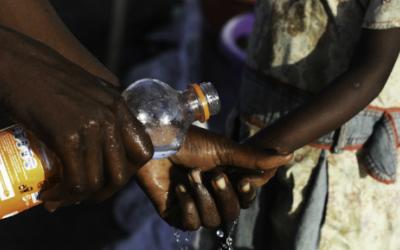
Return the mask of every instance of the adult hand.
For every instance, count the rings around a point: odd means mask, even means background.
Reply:
[[[0,79],[1,83],[0,98],[2,107],[6,107],[14,120],[21,123],[29,129],[59,157],[62,166],[60,170],[61,183],[43,192],[40,198],[46,202],[57,202],[62,204],[75,203],[85,198],[94,196],[100,199],[106,198],[116,191],[126,183],[134,172],[151,158],[153,151],[151,142],[143,127],[130,113],[118,91],[100,83],[99,79],[67,60],[55,51],[44,45],[16,32],[0,27]]]
[[[138,171],[137,176],[139,182],[152,201],[161,217],[174,226],[187,230],[195,230],[202,226],[214,228],[223,223],[230,222],[237,218],[241,207],[247,207],[255,197],[255,184],[261,184],[260,179],[264,177],[264,182],[268,176],[272,176],[276,168],[290,160],[291,156],[277,156],[257,149],[248,145],[240,145],[223,137],[215,135],[203,129],[192,127],[189,132],[184,144],[179,152],[174,156],[168,159],[148,162],[143,168]],[[229,170],[236,171],[231,173],[238,177],[231,179],[221,170]],[[237,175],[243,173],[244,169],[248,170],[245,176]],[[222,166],[231,166],[225,168]]]

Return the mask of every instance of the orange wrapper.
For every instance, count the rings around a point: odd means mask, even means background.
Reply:
[[[45,147],[35,138],[24,130],[24,128],[18,125],[13,126],[0,131],[0,220],[12,216],[37,205],[41,203],[38,199],[38,195],[44,184],[47,177],[51,171],[51,165],[48,160]]]

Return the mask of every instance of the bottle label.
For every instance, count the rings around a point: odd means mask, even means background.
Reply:
[[[39,157],[44,154],[38,140],[28,133],[20,125],[16,125],[0,131],[0,219],[6,218],[28,209],[41,203],[37,198],[40,190],[44,184],[45,176],[45,170],[44,166],[48,167],[43,160]]]

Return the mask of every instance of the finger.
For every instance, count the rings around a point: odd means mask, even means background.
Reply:
[[[265,150],[260,149],[249,145],[232,143],[228,149],[224,153],[221,157],[221,161],[222,165],[232,165],[238,167],[260,170],[266,170],[284,165],[291,160],[293,154],[285,155],[277,155],[276,153]]]
[[[78,134],[71,136],[66,140],[65,139],[64,145],[61,149],[57,150],[60,159],[63,166],[61,174],[62,176],[60,184],[46,190],[41,194],[41,199],[46,200],[60,201],[66,198],[74,197],[79,200],[83,196],[86,191],[86,183],[87,177],[85,172],[83,169],[83,160],[81,148],[81,138]]]
[[[50,202],[59,202],[62,200],[69,198],[70,195],[66,192],[64,185],[63,187],[60,183],[58,184],[57,184],[48,189],[41,191],[38,198],[45,203]]]
[[[104,149],[104,153],[106,166],[109,174],[112,185],[119,187],[123,186],[127,181],[127,173],[126,169],[127,165],[127,161],[124,147],[122,145],[122,141],[120,135],[116,129],[116,125],[112,123],[108,123],[105,128]]]
[[[49,212],[53,212],[57,209],[66,206],[74,204],[79,204],[86,196],[82,194],[83,195],[72,194],[69,192],[67,192],[64,186],[60,184],[56,184],[52,189],[47,190],[44,192],[39,194],[39,200],[42,200],[44,204],[45,209],[49,211]]]
[[[181,215],[181,224],[183,229],[185,230],[194,231],[198,229],[201,225],[200,217],[199,216],[194,199],[191,196],[188,192],[184,185],[180,184],[176,186],[176,192],[178,200],[181,210],[182,214]]]
[[[122,147],[122,143],[119,132],[117,133],[115,124],[111,122],[106,122],[104,126],[105,126],[104,131],[105,134],[103,140],[104,141],[103,152],[105,169],[107,173],[107,186],[100,190],[94,197],[95,200],[103,200],[108,198],[111,196],[126,184],[130,179],[128,175],[127,166],[128,163],[126,157],[124,148]]]
[[[57,202],[61,204],[61,201],[64,201],[72,199],[72,195],[68,192],[64,185],[63,185],[60,183],[46,190],[42,191],[39,195],[39,199],[45,203],[50,202]]]
[[[103,169],[103,159],[102,142],[102,138],[100,133],[101,129],[98,123],[93,122],[89,124],[89,126],[83,133],[83,141],[85,146],[84,155],[84,160],[85,166],[87,170],[88,181],[88,189],[91,194],[97,192],[102,186],[104,182]]]
[[[240,206],[238,198],[234,189],[228,179],[226,175],[222,173],[217,174],[211,181],[214,192],[214,197],[218,207],[221,217],[224,222],[231,222],[238,218],[240,211]]]
[[[254,185],[247,179],[242,179],[237,185],[237,192],[238,194],[241,207],[242,208],[248,208],[254,201],[256,197],[256,189]]]
[[[196,169],[190,172],[189,177],[190,183],[192,187],[197,208],[203,225],[208,228],[214,228],[218,227],[221,223],[221,218],[218,211],[217,207],[211,195],[208,191],[206,187],[203,185],[200,171]]]
[[[48,212],[52,213],[60,209],[60,208],[72,205],[79,205],[80,203],[80,201],[78,201],[70,199],[71,200],[57,201],[51,201],[45,202],[44,201],[43,206]]]
[[[127,155],[134,166],[136,166],[136,169],[142,166],[152,158],[154,150],[150,138],[146,132],[144,127],[137,119],[133,117],[126,104],[122,99],[117,105],[118,122],[120,123],[119,129],[120,129]]]

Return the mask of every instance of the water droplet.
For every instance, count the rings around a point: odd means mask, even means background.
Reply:
[[[224,233],[223,230],[219,229],[216,231],[216,235],[220,238],[223,238],[224,237]]]
[[[226,225],[224,229],[224,231],[221,229],[217,230],[216,233],[217,237],[221,238],[221,240],[219,244],[218,250],[233,250],[233,237],[236,227],[238,223],[238,219],[234,221],[230,225]]]
[[[177,249],[182,250],[189,250],[191,249],[192,233],[193,232],[183,232],[177,229],[174,229],[173,235],[176,246],[177,244]]]
[[[180,243],[181,242],[180,237],[181,237],[181,233],[179,231],[175,230],[173,234],[175,239],[176,244],[177,243]]]
[[[185,237],[184,240],[185,242],[189,243],[191,240],[191,238],[189,237]]]
[[[233,242],[233,239],[231,237],[227,237],[226,239],[226,243],[228,246],[232,246]]]

